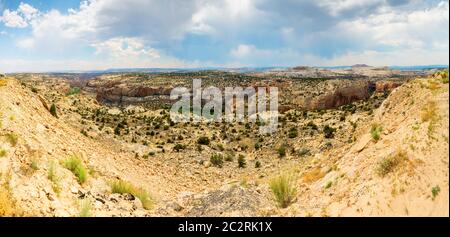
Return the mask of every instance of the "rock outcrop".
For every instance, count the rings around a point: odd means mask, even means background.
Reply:
[[[379,93],[389,92],[398,87],[402,85],[403,83],[404,82],[396,81],[377,81],[375,85],[375,90],[378,94]]]
[[[311,96],[298,101],[297,106],[304,110],[316,110],[337,108],[337,107],[351,103],[359,100],[363,100],[369,98],[375,86],[374,83],[367,81],[361,81],[350,86],[336,88],[322,95],[317,96],[313,97]]]

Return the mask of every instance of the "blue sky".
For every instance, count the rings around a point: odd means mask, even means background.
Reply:
[[[321,66],[349,65],[363,63],[377,66],[388,65],[415,65],[448,64],[449,52],[449,4],[447,0],[319,0],[315,1],[299,0],[173,0],[169,1],[155,0],[90,0],[86,1],[72,0],[0,0],[0,72],[75,70],[90,70],[114,68],[162,67],[171,68],[219,66],[223,67],[294,66],[298,65]]]

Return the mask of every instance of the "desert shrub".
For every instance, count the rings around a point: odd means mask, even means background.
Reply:
[[[18,141],[18,135],[13,133],[9,133],[5,135],[7,140],[13,147],[17,145]]]
[[[52,104],[50,108],[50,111],[51,115],[57,118],[58,118],[56,105],[54,104]]]
[[[285,157],[286,155],[286,147],[283,145],[281,145],[277,150],[277,152],[280,158],[281,157]]]
[[[211,164],[217,167],[222,168],[223,166],[223,158],[222,154],[213,154],[210,159]]]
[[[80,158],[74,155],[74,156],[69,157],[68,159],[64,161],[64,167],[72,172],[76,177],[79,183],[82,184],[87,180],[87,173],[88,173],[82,162]]]
[[[200,137],[197,141],[198,144],[203,145],[209,145],[210,143],[210,139],[208,137],[202,136],[204,137]]]
[[[173,149],[174,151],[179,152],[180,150],[184,150],[185,149],[185,145],[180,144],[176,144]]]
[[[376,123],[372,124],[370,131],[371,137],[376,141],[378,141],[380,139],[382,130],[382,126]]]
[[[260,161],[256,161],[255,164],[255,168],[260,168],[261,166],[261,162]]]
[[[330,125],[325,125],[323,129],[324,137],[327,138],[332,138],[334,137],[334,133],[336,130],[336,129],[329,126]]]
[[[324,188],[327,189],[329,189],[332,185],[332,181],[328,181]]]
[[[5,157],[7,154],[6,150],[2,149],[0,149],[0,158],[3,157]]]
[[[432,193],[432,199],[434,200],[438,194],[439,194],[441,190],[439,186],[434,186],[431,191]]]
[[[257,144],[256,142],[254,146],[255,150],[258,150],[262,147],[261,143],[257,142]]]
[[[148,192],[141,188],[137,188],[130,183],[122,180],[115,180],[111,182],[110,181],[111,192],[113,193],[126,194],[124,193],[130,194],[138,198],[141,202],[144,208],[148,210],[152,208],[153,206],[153,201],[152,197],[148,194]]]
[[[403,150],[399,150],[394,154],[384,158],[382,160],[377,163],[376,172],[379,175],[383,177],[390,173],[391,172],[400,164],[407,159],[407,154]]]
[[[288,137],[290,138],[294,138],[298,136],[298,132],[296,128],[291,128],[288,132]]]
[[[297,192],[297,191],[295,187],[295,181],[292,175],[282,175],[275,178],[270,181],[270,189],[274,195],[276,201],[281,208],[285,208],[289,206],[294,200],[296,196]]]
[[[246,163],[245,156],[241,154],[238,156],[238,167],[241,168],[245,168],[247,164]]]

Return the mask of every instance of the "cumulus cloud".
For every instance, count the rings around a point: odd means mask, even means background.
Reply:
[[[38,12],[38,10],[30,5],[25,3],[21,2],[18,8],[18,12],[22,13],[24,17],[26,20],[30,20],[34,17],[35,17]]]
[[[7,9],[3,11],[3,15],[0,19],[0,20],[4,22],[5,26],[12,28],[24,28],[28,26],[28,24],[26,20],[16,11],[11,11],[8,9]]]
[[[39,11],[30,5],[25,3],[21,2],[17,10],[16,11],[12,11],[8,9],[5,9],[2,16],[0,16],[0,22],[3,21],[5,25],[6,26],[12,28],[24,28],[28,26],[29,25],[29,21],[36,17]],[[2,6],[1,2],[0,6]]]

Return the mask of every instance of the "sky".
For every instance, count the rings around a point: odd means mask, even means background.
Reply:
[[[337,66],[359,64],[366,64],[374,66],[449,65],[449,0],[235,0],[42,0],[0,0],[0,72],[33,72],[75,70],[101,70],[115,68],[187,68],[210,67],[266,67],[270,66],[289,67],[301,65],[314,66]]]

